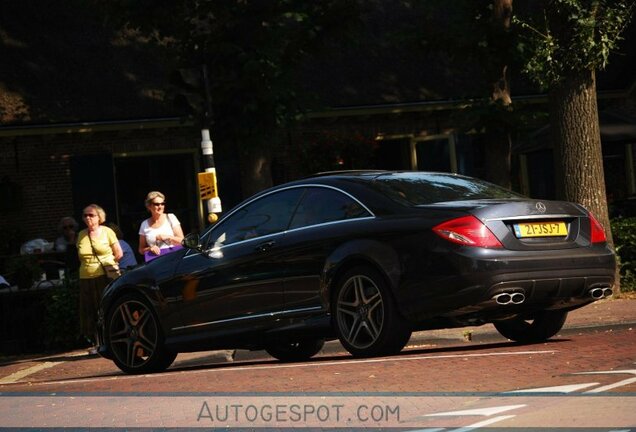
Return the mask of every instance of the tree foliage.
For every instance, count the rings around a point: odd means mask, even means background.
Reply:
[[[115,0],[108,4],[111,17],[158,39],[173,45],[184,67],[197,68],[205,64],[209,75],[209,90],[213,106],[213,117],[217,126],[237,138],[243,138],[248,143],[261,144],[269,139],[271,131],[293,121],[298,113],[297,96],[293,78],[295,69],[312,52],[319,49],[326,39],[340,37],[358,16],[357,0],[327,0],[316,2],[293,0],[266,1],[262,0],[217,0],[211,1],[181,0],[153,2],[145,1]]]
[[[604,69],[608,63],[610,54],[616,50],[624,30],[630,21],[634,5],[634,0],[551,0],[544,3],[546,7],[537,9],[541,12],[534,15],[528,13],[516,21],[527,31],[524,36],[528,45],[522,46],[529,56],[523,71],[545,89],[557,85],[569,76],[578,71]]]
[[[539,11],[543,14],[536,16],[529,14],[521,23],[526,30],[529,57],[525,69],[531,78],[548,90],[551,122],[551,130],[555,159],[558,197],[580,203],[590,210],[604,226],[609,245],[614,246],[608,212],[603,167],[602,151],[596,94],[596,70],[606,67],[611,53],[616,49],[622,33],[630,21],[634,5],[634,0],[548,0]],[[620,278],[617,266],[616,290],[620,291]]]
[[[234,153],[239,157],[242,194],[246,196],[271,185],[271,150],[280,139],[281,131],[300,116],[295,78],[297,69],[310,53],[320,49],[325,41],[343,36],[355,24],[359,14],[358,0],[323,0],[319,1],[285,0],[270,1],[262,0],[159,0],[114,0],[95,4],[108,9],[110,19],[173,47],[183,68],[206,70],[208,78],[206,91],[211,102],[198,116],[212,131],[218,153]]]
[[[614,238],[616,251],[619,261],[620,268],[621,286],[621,291],[636,291],[636,218],[632,217],[626,218],[617,218],[612,220],[612,231]]]

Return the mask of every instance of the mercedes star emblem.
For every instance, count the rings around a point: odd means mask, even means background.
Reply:
[[[545,204],[541,202],[537,202],[536,205],[536,209],[541,213],[545,213],[546,209],[546,208]]]

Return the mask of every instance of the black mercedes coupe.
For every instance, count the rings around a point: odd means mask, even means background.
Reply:
[[[99,353],[128,373],[145,373],[167,369],[179,352],[232,348],[262,350],[283,361],[303,361],[318,353],[326,340],[337,339],[352,355],[361,357],[389,355],[403,350],[413,331],[492,324],[508,339],[525,343],[545,340],[558,333],[570,311],[612,294],[616,257],[607,244],[603,228],[583,206],[568,202],[531,199],[480,180],[450,173],[361,171],[321,174],[268,189],[241,203],[201,234],[189,234],[183,241],[185,248],[127,272],[105,289],[99,313]]]

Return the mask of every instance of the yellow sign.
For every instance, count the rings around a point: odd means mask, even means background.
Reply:
[[[214,172],[205,172],[201,173],[198,173],[198,179],[200,195],[200,200],[205,200],[214,198],[218,197],[217,184],[216,180],[216,176]]]

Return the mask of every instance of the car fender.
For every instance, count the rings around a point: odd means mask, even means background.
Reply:
[[[396,290],[398,286],[402,271],[397,252],[391,247],[385,243],[370,239],[359,239],[346,242],[334,250],[326,259],[322,274],[321,289],[321,294],[324,304],[330,306],[330,298],[331,288],[337,281],[339,276],[353,266],[364,263],[372,266],[383,274],[392,291]]]
[[[150,272],[143,268],[139,268],[135,273],[125,273],[106,287],[102,298],[101,307],[106,313],[115,301],[122,296],[133,293],[138,293],[144,297],[156,307],[160,307],[161,304],[165,302],[155,280]]]

